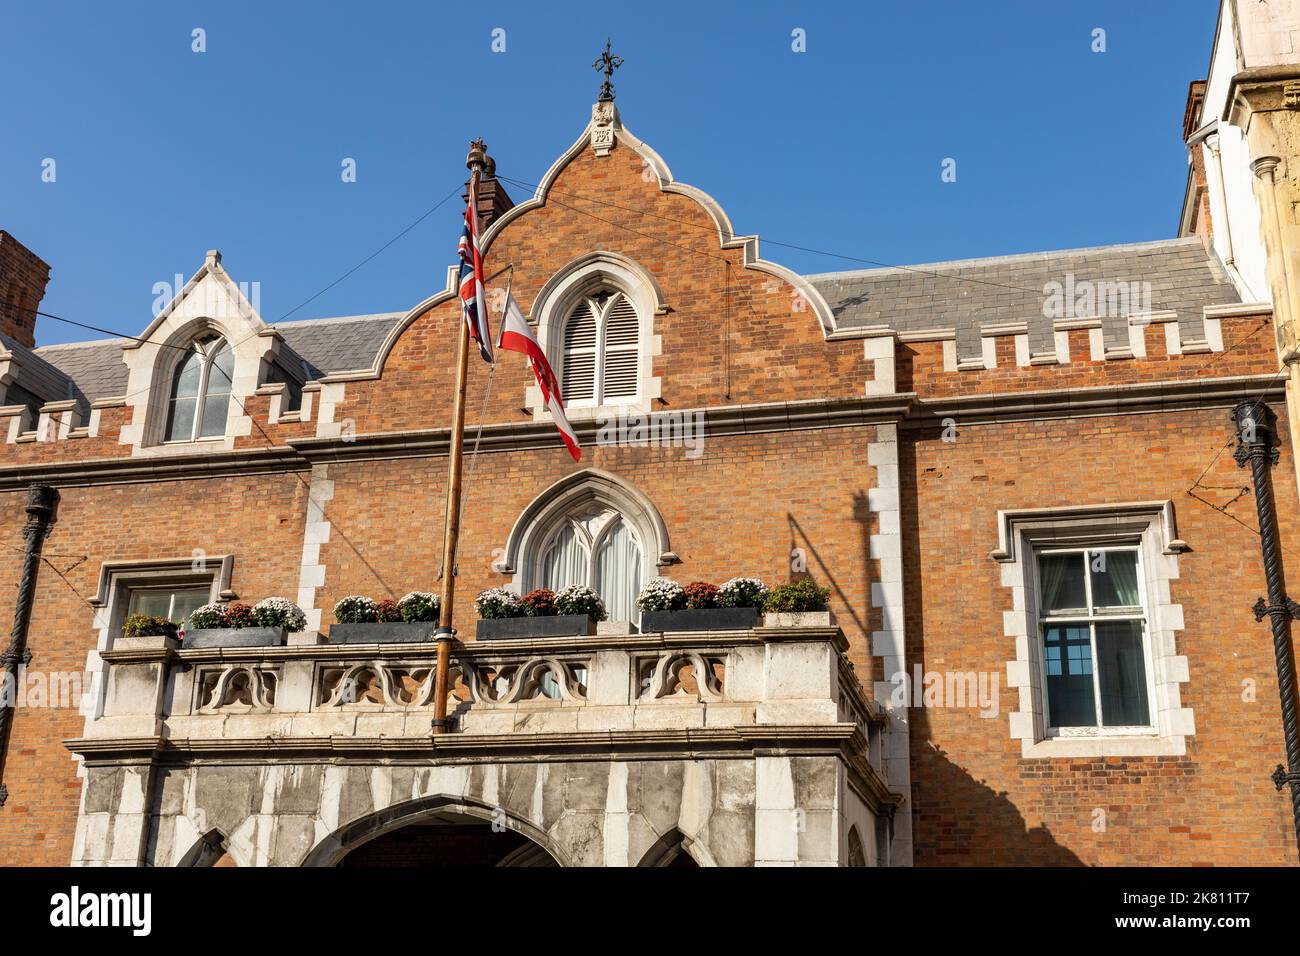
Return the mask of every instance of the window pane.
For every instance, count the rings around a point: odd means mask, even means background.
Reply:
[[[1039,572],[1040,612],[1049,614],[1064,610],[1086,608],[1087,603],[1084,579],[1084,556],[1078,553],[1070,554],[1040,555],[1038,564]]]
[[[1107,551],[1089,553],[1088,558],[1092,588],[1094,607],[1134,607],[1141,603],[1139,594],[1136,551]]]
[[[587,584],[587,556],[572,526],[565,526],[545,554],[544,561],[542,586],[556,591],[571,584]]]
[[[597,572],[597,590],[606,605],[609,619],[613,621],[639,621],[637,608],[635,603],[641,584],[641,552],[627,524],[620,519],[617,524],[607,533],[599,549]]]
[[[193,436],[194,418],[198,399],[192,398],[180,398],[172,401],[169,416],[166,440],[173,441],[190,441]]]
[[[193,352],[179,362],[174,376],[171,394],[173,398],[194,397],[198,394],[203,361],[202,357],[198,352]]]
[[[144,614],[154,616],[167,617],[172,597],[170,590],[141,590],[132,592],[128,608],[128,614]]]
[[[1096,638],[1103,726],[1145,726],[1150,725],[1141,622],[1136,621],[1098,622]]]
[[[209,374],[207,389],[208,394],[229,394],[231,390],[234,360],[232,350],[228,344],[224,344],[214,359]]]
[[[198,587],[179,590],[175,592],[171,616],[173,620],[182,621],[187,621],[192,612],[209,601],[210,591],[209,587]]]
[[[203,419],[201,424],[200,437],[219,437],[225,435],[229,402],[229,393],[221,394],[214,394],[210,391],[204,402],[203,411]]]
[[[1089,632],[1088,625],[1046,627],[1044,638],[1044,646],[1049,722],[1052,727],[1097,726]]]

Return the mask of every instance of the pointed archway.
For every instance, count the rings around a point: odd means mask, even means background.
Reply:
[[[303,866],[378,867],[498,866],[527,867],[564,865],[564,861],[546,834],[528,822],[497,808],[447,795],[436,795],[390,807],[344,826],[314,847],[304,859]]]

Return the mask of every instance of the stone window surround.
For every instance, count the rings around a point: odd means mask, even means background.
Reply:
[[[678,556],[671,551],[667,528],[659,511],[645,495],[616,476],[593,469],[588,469],[560,480],[543,491],[521,514],[511,531],[502,557],[494,569],[500,573],[512,575],[512,587],[521,594],[538,585],[543,552],[559,525],[577,510],[599,505],[617,512],[633,531],[642,547],[642,586],[658,573],[658,569],[678,562]]]
[[[140,336],[123,344],[123,360],[129,370],[125,402],[132,410],[129,423],[122,427],[119,442],[132,446],[132,455],[164,456],[193,454],[197,450],[233,450],[236,437],[253,434],[253,418],[245,412],[245,404],[257,392],[280,347],[280,333],[265,324],[247,299],[222,266],[219,251],[208,251],[204,264]],[[164,441],[172,378],[182,349],[204,334],[216,334],[229,342],[235,357],[225,437],[173,442]]]
[[[661,396],[661,378],[653,374],[653,358],[662,353],[662,337],[654,334],[654,318],[667,312],[660,288],[650,272],[631,259],[618,253],[599,251],[580,256],[563,267],[544,285],[535,298],[529,320],[536,328],[540,344],[563,386],[563,337],[568,318],[583,297],[601,288],[622,292],[635,309],[639,320],[639,364],[637,393],[635,397],[599,405],[566,405],[566,415],[574,421],[631,412],[649,413],[655,399]],[[536,421],[547,420],[549,416],[539,388],[534,384],[526,389],[525,404]]]
[[[989,556],[1001,564],[1001,584],[1012,590],[1012,610],[1004,612],[1004,635],[1015,640],[1016,658],[1007,662],[1008,685],[1018,690],[1019,710],[1009,715],[1010,736],[1021,741],[1022,756],[1028,758],[1184,755],[1187,737],[1195,734],[1193,710],[1181,706],[1180,684],[1189,681],[1187,658],[1176,653],[1175,631],[1183,629],[1182,605],[1171,603],[1170,582],[1178,578],[1178,555],[1191,549],[1178,538],[1173,503],[1169,500],[1143,502],[998,511],[998,546]],[[1041,643],[1038,637],[1038,625],[1032,557],[1035,547],[1107,545],[1123,542],[1139,542],[1144,573],[1145,603],[1149,611],[1146,636],[1147,664],[1155,691],[1151,704],[1156,732],[1149,735],[1048,736]]]
[[[194,571],[195,556],[149,560],[104,562],[101,566],[97,593],[86,602],[94,608],[94,626],[97,632],[96,648],[89,653],[86,670],[91,676],[91,688],[83,712],[88,721],[102,716],[105,690],[103,675],[105,668],[99,652],[111,649],[120,631],[131,588],[187,579],[197,582],[205,578],[211,579],[211,601],[228,601],[238,596],[230,588],[234,556],[230,554],[204,556],[202,570]]]

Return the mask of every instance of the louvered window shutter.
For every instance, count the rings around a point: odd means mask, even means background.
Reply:
[[[568,402],[593,399],[595,392],[597,345],[597,321],[590,302],[584,301],[575,308],[568,320],[565,331],[563,373],[561,389],[564,400]]]
[[[630,302],[622,295],[617,295],[607,307],[605,322],[602,386],[602,399],[629,397],[636,396],[638,388],[639,352],[639,322],[637,314]]]

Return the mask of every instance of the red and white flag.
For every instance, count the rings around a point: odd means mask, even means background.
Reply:
[[[501,320],[499,344],[501,349],[519,352],[527,357],[547,407],[550,412],[568,450],[575,461],[581,460],[581,451],[574,432],[565,414],[559,384],[545,355],[527,320],[511,294],[507,291],[504,312]]]

